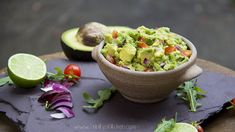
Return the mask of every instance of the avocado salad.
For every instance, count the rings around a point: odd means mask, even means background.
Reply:
[[[155,29],[151,29],[144,26],[141,26],[136,29],[133,29],[119,32],[114,30],[112,33],[105,34],[104,46],[101,51],[101,52],[108,61],[116,65],[130,70],[137,71],[149,72],[156,71],[166,71],[171,70],[176,68],[180,65],[188,61],[192,53],[192,52],[187,45],[183,38],[171,32],[169,27],[162,27]]]

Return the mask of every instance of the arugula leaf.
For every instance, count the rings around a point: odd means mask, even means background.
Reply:
[[[5,85],[6,84],[13,84],[13,83],[9,76],[5,77],[0,79],[0,87]]]
[[[86,106],[83,106],[83,108],[97,109],[103,106],[104,101],[108,100],[111,97],[112,93],[113,93],[117,90],[115,89],[112,87],[113,88],[103,89],[99,90],[98,93],[99,98],[98,99],[94,99],[86,92],[83,93],[83,97],[86,103],[90,104]]]
[[[190,80],[192,81],[189,81],[185,82],[178,87],[176,96],[189,103],[190,111],[195,112],[196,112],[197,108],[201,106],[201,104],[197,102],[197,100],[202,98],[205,97],[206,92],[202,90],[202,89],[197,86],[196,85],[196,81]]]
[[[170,132],[174,127],[176,123],[176,120],[174,119],[167,120],[163,119],[159,125],[158,123],[158,125],[154,131],[155,132]]]

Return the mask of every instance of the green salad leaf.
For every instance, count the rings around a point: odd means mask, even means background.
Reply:
[[[200,87],[196,86],[196,81],[192,80],[190,81],[184,82],[184,83],[180,85],[177,89],[177,95],[176,93],[177,97],[178,97],[185,101],[189,103],[190,111],[195,112],[198,110],[196,109],[202,105],[196,101],[201,98],[205,97],[206,92],[201,89]]]
[[[94,99],[86,92],[83,93],[83,97],[86,103],[90,104],[82,107],[84,108],[97,109],[103,106],[104,101],[108,100],[111,97],[112,93],[113,93],[117,90],[115,89],[112,87],[113,88],[108,88],[99,90],[98,93],[99,98],[98,99]]]
[[[5,85],[8,84],[13,84],[13,83],[9,76],[5,77],[0,79],[0,87]]]

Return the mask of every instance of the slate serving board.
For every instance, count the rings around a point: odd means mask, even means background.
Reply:
[[[91,111],[87,112],[82,109],[82,105],[86,105],[85,104],[81,94],[85,91],[89,93],[94,97],[99,89],[112,87],[110,83],[104,76],[95,62],[74,62],[63,59],[49,61],[47,64],[48,70],[52,73],[55,66],[63,68],[70,63],[78,64],[82,70],[82,77],[79,84],[71,88],[74,106],[73,111],[74,109],[76,115],[75,118],[69,119],[56,120],[50,118],[50,112],[44,110],[43,106],[37,102],[37,97],[43,93],[39,90],[40,86],[36,88],[28,90],[15,88],[14,86],[5,86],[0,88],[0,111],[5,113],[7,117],[16,123],[20,127],[22,131],[29,132],[50,132],[54,131],[59,132],[112,132],[120,132],[118,131],[127,132],[152,132],[157,124],[165,117],[170,118],[174,117],[175,113],[178,112],[178,121],[186,121],[184,122],[198,121],[206,118],[212,114],[220,110],[225,102],[235,97],[235,78],[229,77],[221,74],[209,72],[204,72],[198,79],[198,85],[207,92],[207,97],[199,101],[204,105],[198,109],[198,112],[194,113],[188,111],[187,105],[175,97],[175,91],[167,98],[159,103],[145,104],[140,104],[131,102],[122,97],[118,92],[113,96],[111,100],[107,101],[103,107],[97,111]],[[2,77],[6,75],[0,75]]]

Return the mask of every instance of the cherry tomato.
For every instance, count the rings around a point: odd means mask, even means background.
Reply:
[[[138,45],[138,47],[143,48],[147,48],[148,46],[146,43],[142,42],[141,41]]]
[[[235,106],[235,99],[234,97],[231,101],[233,105],[234,104]]]
[[[74,64],[69,64],[69,66],[68,64],[64,70],[64,74],[69,76],[70,75],[76,75],[74,76],[80,77],[81,75],[81,71],[80,67]],[[77,78],[74,80],[79,80],[79,78]]]
[[[112,33],[112,36],[115,40],[118,36],[118,33],[115,29]]]
[[[196,126],[198,132],[204,132],[203,128],[199,125]]]
[[[190,57],[192,55],[192,51],[190,50],[185,50],[180,53],[184,56]]]
[[[172,52],[176,51],[176,47],[174,46],[169,46],[165,48],[165,54],[167,55],[171,53]]]

